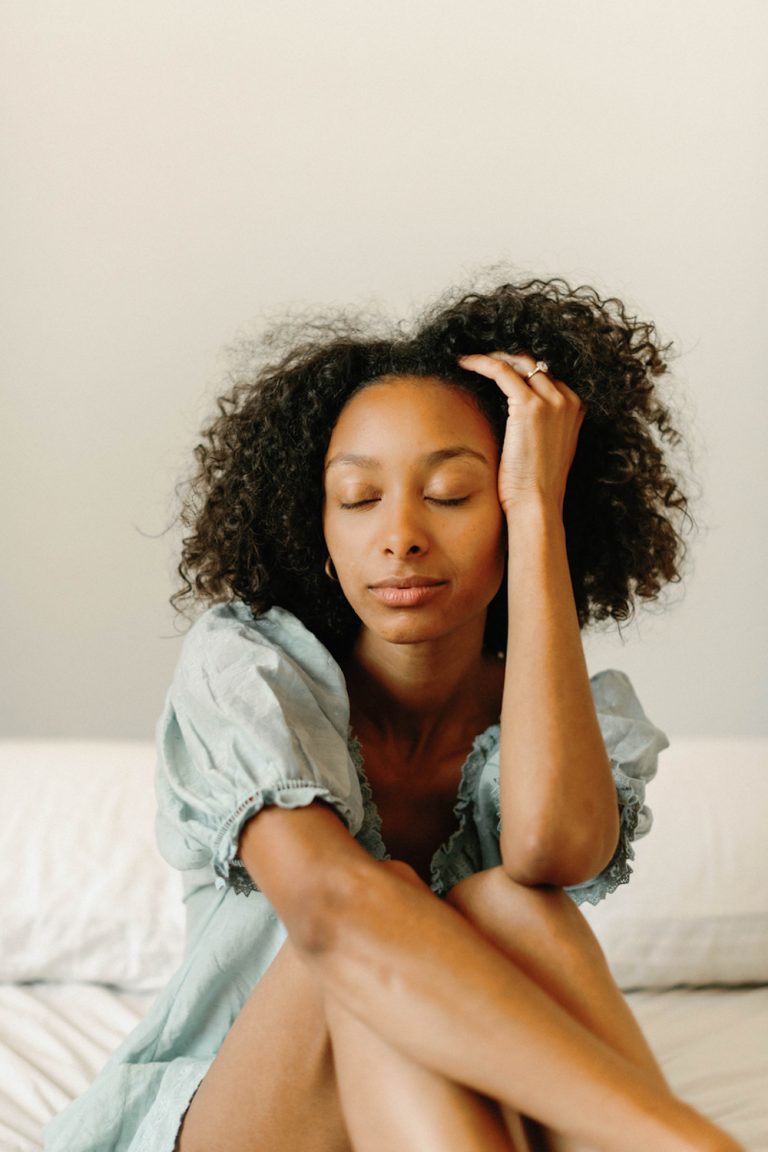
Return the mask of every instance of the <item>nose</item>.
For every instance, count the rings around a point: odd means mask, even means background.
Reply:
[[[393,499],[390,503],[382,528],[382,549],[384,553],[399,559],[416,556],[426,553],[429,547],[428,537],[423,521],[423,516],[420,508],[414,506],[413,502],[407,499]]]

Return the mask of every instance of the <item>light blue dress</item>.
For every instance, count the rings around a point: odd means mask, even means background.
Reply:
[[[293,615],[276,607],[257,620],[243,604],[209,608],[189,631],[158,728],[157,833],[161,853],[183,875],[189,926],[182,966],[141,1023],[114,1054],[90,1089],[46,1127],[45,1152],[172,1152],[183,1114],[240,1009],[284,942],[285,930],[264,895],[255,889],[237,856],[238,837],[245,822],[267,804],[294,809],[320,799],[336,808],[354,836],[375,858],[386,858],[377,812],[349,724],[349,705],[343,674],[329,653]],[[655,774],[658,752],[668,745],[665,736],[647,720],[626,676],[612,670],[592,678],[592,692],[613,769],[621,815],[621,838],[615,857],[594,880],[569,890],[575,900],[595,903],[630,877],[631,840],[649,831],[651,816],[644,804],[645,784]],[[455,810],[456,829],[432,860],[432,889],[441,896],[463,877],[499,864],[499,728],[496,724],[478,735],[463,769]]]

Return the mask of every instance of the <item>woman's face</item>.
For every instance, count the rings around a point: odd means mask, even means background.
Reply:
[[[498,447],[489,422],[466,393],[432,378],[392,377],[364,388],[346,404],[332,433],[325,461],[324,534],[343,592],[366,629],[393,643],[417,643],[445,636],[472,625],[482,631],[487,606],[499,588],[504,568],[503,516],[497,497]]]

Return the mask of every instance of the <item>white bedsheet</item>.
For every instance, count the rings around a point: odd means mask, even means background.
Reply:
[[[723,1127],[743,1143],[748,1152],[768,1152],[768,986],[752,988],[699,988],[630,993],[627,997],[673,1088],[679,1095]]]
[[[146,994],[118,992],[92,985],[0,985],[0,1152],[37,1152],[41,1147],[41,1129],[50,1117],[87,1086],[110,1053],[147,1010],[153,998]],[[676,1091],[740,1140],[749,1152],[768,1152],[768,987],[749,989],[702,989],[633,993],[628,998]]]
[[[154,995],[120,992],[89,984],[0,984],[0,1152],[29,1152],[42,1148],[41,1131],[46,1122],[86,1088],[111,1053],[149,1008]]]

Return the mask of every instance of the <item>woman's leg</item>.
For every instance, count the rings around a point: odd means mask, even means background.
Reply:
[[[328,1017],[343,1111],[354,1152],[390,1152],[394,1149],[416,1149],[420,1152],[530,1152],[531,1147],[520,1123],[516,1138],[507,1129],[496,1104],[408,1059],[381,1039],[339,1005],[328,1003]]]
[[[504,1125],[498,1105],[474,1092],[414,1062],[388,1044],[334,1001],[329,1001],[326,1007],[342,1108],[355,1152],[392,1152],[392,1148],[417,1149],[421,1152],[533,1152],[521,1119],[508,1109]],[[418,887],[427,887],[407,865],[393,860],[385,865]]]
[[[189,1109],[178,1143],[179,1152],[261,1152],[266,1147],[272,1152],[349,1152],[350,1144],[338,1097],[328,1035],[329,1018],[337,1047],[340,1087],[357,1140],[367,1140],[366,1122],[377,1099],[391,1100],[391,1112],[400,1107],[402,1085],[424,1072],[359,1024],[325,1003],[323,990],[314,974],[288,942],[243,1008]],[[663,1081],[635,1023],[605,970],[605,963],[580,914],[562,893],[522,889],[499,870],[469,879],[451,893],[451,903],[497,948],[510,956],[510,977],[517,988],[522,971],[571,1015],[636,1064],[643,1077],[656,1079],[664,1097]],[[482,1106],[475,1115],[478,1125],[494,1115],[494,1107],[435,1073],[435,1093],[414,1088],[406,1115],[419,1133],[414,1146],[419,1146],[432,1112],[458,1116],[456,1130],[473,1134],[470,1108]],[[508,1148],[526,1148],[519,1136],[519,1117],[510,1116]],[[356,1073],[367,1060],[372,1071],[354,1090]],[[360,1152],[370,1152],[366,1143],[359,1143]],[[457,1145],[442,1141],[446,1152]],[[533,1045],[541,1052],[541,1036]],[[376,1055],[375,1044],[385,1044]]]
[[[178,1152],[351,1152],[340,1108],[323,1002],[316,980],[287,941],[238,1015],[188,1109],[177,1143]]]
[[[364,1152],[401,1147],[456,1152],[530,1152],[521,1122],[509,1113],[509,1130],[502,1123],[498,1107],[467,1089],[406,1059],[336,1004],[326,1004],[316,978],[288,941],[246,1002],[189,1107],[177,1143],[178,1152],[334,1152]],[[394,863],[384,864],[419,886],[423,883],[407,866]],[[330,1046],[329,1025],[332,1031],[333,1055]],[[338,1095],[342,1095],[346,1120]]]
[[[516,883],[499,867],[472,876],[461,882],[449,893],[447,900],[513,961],[516,967],[532,979],[581,1024],[627,1059],[655,1075],[661,1085],[666,1085],[661,1071],[633,1015],[612,977],[600,945],[586,921],[570,897],[560,889],[529,888]]]
[[[665,1087],[664,1078],[642,1033],[612,977],[601,949],[588,924],[571,899],[562,890],[528,888],[516,883],[500,867],[472,876],[458,884],[446,898],[469,921],[510,958],[518,969],[524,972],[578,1021],[625,1058],[651,1074]],[[556,1137],[541,1146],[564,1148],[569,1146]],[[543,1139],[529,1128],[534,1143]]]

